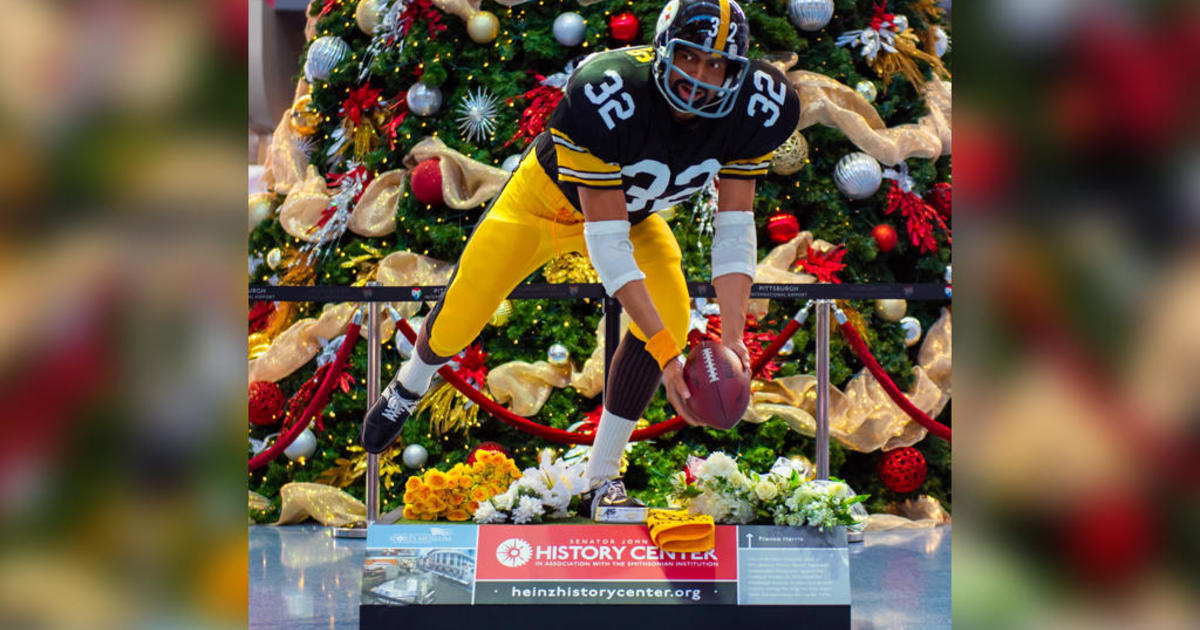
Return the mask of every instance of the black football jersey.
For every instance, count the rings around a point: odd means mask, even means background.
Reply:
[[[799,118],[799,99],[781,72],[765,62],[753,61],[731,114],[717,120],[698,117],[683,122],[675,119],[665,98],[654,83],[652,49],[646,46],[609,50],[589,56],[571,75],[563,98],[550,117],[546,130],[533,143],[539,163],[577,209],[579,205],[578,186],[623,189],[631,222],[636,223],[655,211],[680,203],[704,187],[715,175],[724,178],[759,178],[766,175],[774,150],[794,132]]]

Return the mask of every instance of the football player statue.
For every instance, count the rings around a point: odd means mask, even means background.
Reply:
[[[618,472],[621,456],[635,425],[662,380],[671,405],[689,423],[698,424],[686,404],[690,395],[683,380],[681,352],[690,323],[690,300],[681,265],[681,250],[665,220],[654,212],[684,202],[716,176],[720,182],[711,252],[712,276],[721,315],[723,342],[737,353],[748,371],[749,356],[742,340],[747,303],[757,261],[756,228],[752,211],[756,179],[766,175],[774,150],[795,131],[799,115],[798,97],[782,73],[771,65],[748,59],[748,20],[735,0],[671,0],[659,14],[653,44],[594,53],[572,72],[562,101],[472,233],[444,294],[425,319],[413,352],[365,416],[360,440],[367,452],[382,453],[397,437],[437,369],[475,339],[499,305],[522,280],[563,251],[586,252],[605,289],[630,314],[632,324],[613,355],[604,392],[603,410],[587,468],[593,489],[583,496],[582,514],[589,517],[600,506],[641,506],[626,494]]]

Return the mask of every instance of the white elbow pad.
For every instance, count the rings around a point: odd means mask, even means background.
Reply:
[[[588,221],[584,225],[584,236],[592,266],[596,271],[608,295],[615,297],[616,292],[630,281],[646,278],[636,264],[633,252],[633,245],[630,239],[631,223],[627,220]]]
[[[711,250],[712,266],[712,278],[732,273],[742,273],[754,279],[757,260],[756,230],[752,211],[720,211],[715,213],[713,221],[714,231]]]

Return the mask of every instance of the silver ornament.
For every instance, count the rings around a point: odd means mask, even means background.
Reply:
[[[780,349],[778,353],[781,356],[787,356],[791,355],[794,351],[795,346],[793,338],[789,338],[785,343]]]
[[[456,119],[459,123],[459,130],[464,134],[465,138],[476,142],[480,142],[488,138],[495,130],[495,119],[498,113],[498,104],[495,96],[483,88],[479,88],[474,92],[468,92],[455,110],[461,115]]]
[[[952,265],[947,265],[944,274],[944,279],[947,284],[952,284]]]
[[[940,58],[946,53],[950,44],[949,37],[945,31],[939,25],[932,28],[933,36],[933,43],[935,54]]]
[[[437,112],[442,102],[442,93],[438,87],[429,85],[422,82],[417,82],[408,89],[406,95],[407,106],[411,111],[420,116],[428,116]]]
[[[547,354],[549,363],[556,366],[565,365],[569,359],[569,351],[563,344],[553,344],[549,349]]]
[[[284,454],[290,459],[294,461],[304,458],[309,458],[315,453],[317,442],[315,435],[311,430],[306,428],[302,431],[290,445],[284,450]]]
[[[908,29],[909,27],[908,18],[903,15],[894,15],[892,22],[893,30],[898,34]]]
[[[874,102],[877,96],[877,89],[875,85],[872,81],[864,79],[855,84],[855,88],[856,92],[869,102]]]
[[[788,7],[789,18],[794,25],[804,31],[816,31],[825,27],[831,20],[834,10],[833,0],[789,0]]]
[[[270,269],[274,270],[278,268],[282,260],[282,251],[277,247],[269,251],[266,257],[266,261]]]
[[[582,16],[574,12],[565,12],[556,17],[552,27],[553,33],[557,41],[564,46],[572,47],[578,45],[583,41],[585,34],[585,22]]]
[[[328,78],[333,70],[350,54],[350,46],[337,36],[324,36],[314,40],[308,49],[304,68],[305,76],[310,84],[315,80],[324,80]]]
[[[880,186],[882,181],[882,171],[878,162],[868,154],[861,152],[855,152],[847,155],[840,159],[835,168],[834,179],[837,186],[846,196],[852,199],[864,199],[874,194]]]
[[[521,154],[514,154],[507,157],[504,161],[501,166],[502,169],[511,173],[515,171],[521,160]]]
[[[901,319],[899,323],[905,334],[905,346],[911,346],[917,343],[921,337],[922,331],[920,322],[915,317],[907,316]]]
[[[426,448],[419,444],[409,444],[404,449],[402,455],[402,460],[405,466],[411,469],[418,469],[425,465],[428,459],[428,452]]]
[[[886,321],[897,322],[901,320],[905,315],[907,304],[905,300],[901,299],[879,299],[875,301],[874,309],[877,315]]]

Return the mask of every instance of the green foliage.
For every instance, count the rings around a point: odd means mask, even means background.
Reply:
[[[511,142],[527,103],[520,96],[539,84],[535,73],[549,77],[585,54],[615,46],[608,36],[607,15],[631,10],[641,22],[639,44],[649,44],[662,0],[591,4],[528,3],[512,7],[488,6],[500,20],[500,35],[493,44],[474,44],[458,17],[437,12],[444,30],[431,37],[427,21],[417,19],[401,45],[387,48],[371,61],[369,82],[389,102],[404,94],[418,77],[443,91],[442,109],[428,118],[409,113],[398,127],[394,146],[384,142],[364,157],[364,165],[375,174],[401,167],[403,158],[425,136],[435,136],[472,159],[495,165],[526,148],[525,143]],[[938,235],[939,251],[922,255],[909,240],[901,217],[883,214],[887,183],[868,200],[848,200],[835,186],[831,175],[839,158],[857,149],[841,131],[818,125],[804,129],[809,162],[793,176],[770,175],[759,183],[755,204],[761,259],[773,249],[765,225],[772,212],[791,212],[816,237],[847,248],[840,279],[845,283],[940,282],[951,253],[945,235]],[[788,21],[786,0],[742,2],[751,25],[753,58],[791,50],[799,55],[795,70],[818,72],[851,86],[868,79],[880,90],[874,106],[887,126],[912,123],[928,112],[915,87],[897,75],[887,90],[857,51],[835,46],[836,35],[868,24],[874,4],[866,0],[837,0],[832,22],[814,34],[800,31]],[[632,493],[652,504],[664,505],[669,476],[682,467],[688,455],[704,456],[718,450],[737,455],[755,470],[767,470],[776,457],[802,454],[812,459],[816,445],[777,417],[758,425],[743,423],[728,432],[689,428],[631,447],[627,477]],[[568,347],[575,370],[594,352],[601,309],[597,300],[513,300],[513,313],[506,326],[486,326],[479,339],[490,368],[511,361],[539,362],[554,342]],[[347,285],[355,280],[357,271],[342,264],[370,248],[386,251],[411,251],[449,262],[457,260],[484,208],[457,209],[424,206],[405,191],[396,208],[396,232],[377,239],[347,233],[316,262],[318,284]],[[348,367],[356,382],[349,394],[336,390],[325,412],[316,455],[301,464],[281,457],[249,476],[249,487],[272,500],[272,508],[250,516],[258,522],[272,522],[278,515],[280,486],[290,481],[311,481],[341,458],[352,457],[365,402],[366,344],[358,344]],[[325,80],[312,85],[313,101],[323,118],[314,137],[314,164],[326,173],[324,158],[343,122],[339,110],[350,91],[358,86],[358,66],[370,40],[354,23],[355,2],[343,0],[315,24],[319,35],[338,35],[354,52]],[[480,427],[443,436],[432,435],[427,414],[409,421],[397,446],[422,443],[429,452],[429,466],[448,467],[465,458],[482,441],[497,441],[511,449],[520,468],[533,466],[541,448],[564,452],[566,447],[535,438],[482,413]],[[853,301],[850,306],[864,317],[867,341],[877,359],[903,390],[911,385],[918,346],[905,347],[901,327],[874,316],[872,301]],[[876,512],[897,499],[879,484],[875,470],[880,454],[850,451],[833,441],[829,469],[860,493],[871,494],[869,508]],[[709,279],[709,234],[703,233],[691,201],[679,206],[671,224],[682,251],[684,273],[691,282]],[[479,144],[465,140],[458,129],[456,106],[468,92],[482,87],[501,103],[494,136]],[[553,390],[534,422],[565,429],[600,404],[600,396],[587,398],[570,387]],[[929,461],[929,477],[921,489],[950,506],[950,448],[944,441],[930,438],[916,444]],[[777,359],[778,378],[815,371],[811,321],[794,334],[794,353]],[[266,220],[249,234],[249,254],[264,257],[273,247],[301,247],[275,220]],[[552,35],[552,22],[563,9],[579,12],[587,21],[585,44],[574,48],[561,47]],[[905,161],[919,191],[951,179],[951,159],[947,155],[936,160],[910,159]],[[863,368],[841,336],[830,338],[831,380],[840,388]],[[782,329],[800,304],[773,301],[758,330],[773,332]],[[893,252],[880,253],[870,233],[875,224],[892,223],[901,238]],[[907,310],[927,329],[938,317],[943,304],[910,302]],[[660,392],[643,416],[656,423],[675,415]],[[903,0],[889,4],[889,12],[906,14],[914,29],[925,29],[926,21]],[[278,383],[291,396],[313,372],[311,363]],[[399,367],[400,358],[390,340],[384,347],[384,380]],[[385,511],[399,504],[403,475],[382,495]],[[264,284],[276,273],[263,263],[248,272],[252,284]],[[300,304],[299,317],[318,316],[321,305]],[[361,500],[364,484],[361,479],[345,489]],[[279,429],[251,427],[250,436],[260,438]],[[324,3],[314,1],[308,12],[315,16]],[[545,281],[538,271],[527,282]],[[939,418],[949,424],[949,407]]]

